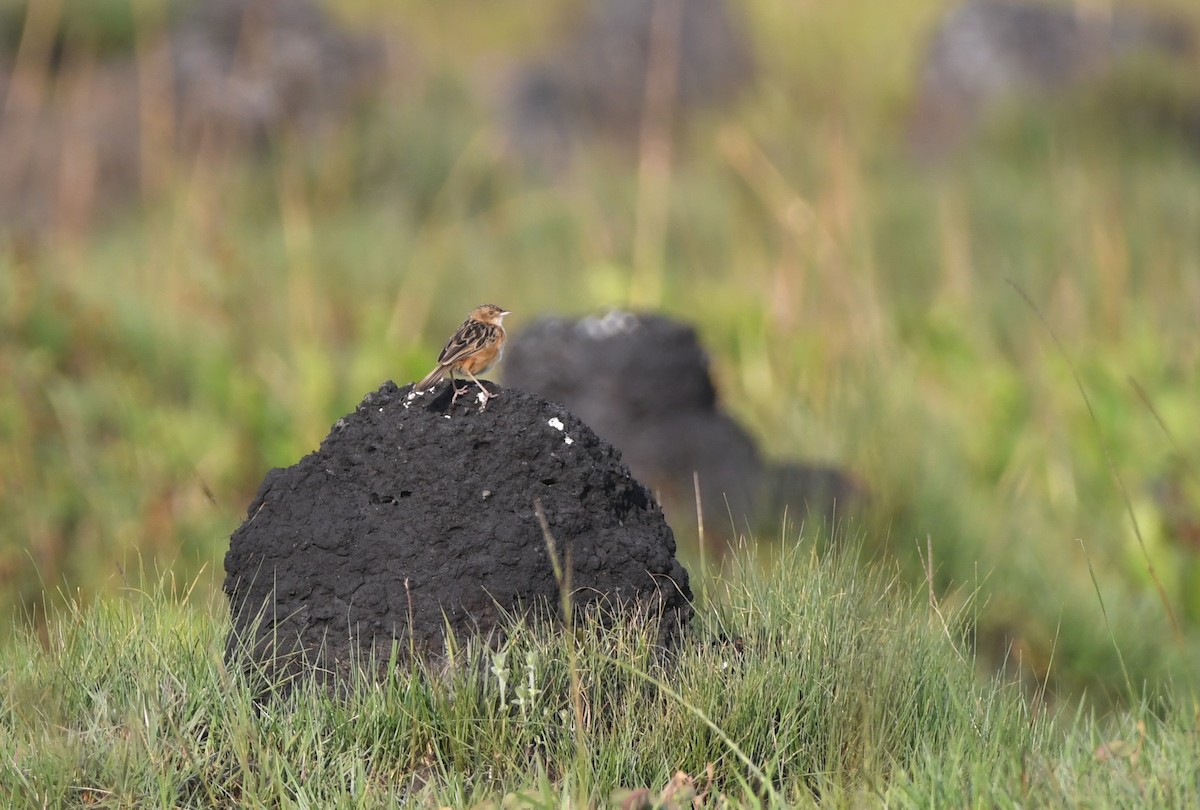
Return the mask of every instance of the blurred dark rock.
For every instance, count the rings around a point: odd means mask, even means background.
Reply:
[[[1186,20],[1125,8],[1108,10],[1084,8],[1080,5],[1051,5],[1023,0],[970,0],[951,9],[936,26],[930,38],[918,76],[918,95],[910,125],[910,146],[918,158],[936,161],[959,145],[991,110],[1008,101],[1061,96],[1110,74],[1124,63],[1137,58],[1156,58],[1184,65],[1194,52],[1195,32]]]
[[[867,493],[863,485],[836,466],[823,464],[785,462],[766,466],[761,477],[763,482],[759,495],[759,512],[769,519],[778,519],[785,514],[803,520],[814,517],[830,525],[836,525],[838,521],[863,505]]]
[[[372,34],[352,34],[337,27],[313,0],[200,0],[184,5],[157,45],[138,57],[131,53],[98,60],[86,54],[47,55],[47,62],[19,76],[0,59],[0,230],[42,230],[56,225],[79,229],[94,212],[134,198],[155,174],[147,164],[200,156],[211,159],[262,145],[285,134],[309,135],[344,121],[356,106],[378,92],[386,61],[382,40]]]
[[[667,127],[698,111],[728,104],[751,85],[755,71],[750,40],[725,0],[592,0],[572,33],[550,54],[521,68],[508,95],[505,117],[510,144],[518,154],[537,164],[562,165],[569,161],[575,147],[599,134],[626,143],[635,142],[647,115],[658,115]],[[647,109],[647,84],[658,80],[662,109]]]
[[[237,142],[261,143],[284,132],[312,132],[327,122],[341,120],[359,103],[376,91],[385,60],[382,43],[372,35],[349,33],[338,28],[312,0],[205,0],[192,5],[171,32],[170,47],[181,137],[187,142],[195,142],[214,129]]]
[[[865,492],[851,477],[835,468],[802,464],[771,465],[762,459],[751,436],[719,408],[707,356],[691,327],[660,315],[614,312],[578,320],[547,319],[534,323],[511,338],[504,365],[505,382],[562,403],[620,449],[635,475],[656,493],[674,527],[680,531],[696,528],[695,473],[699,478],[701,502],[704,508],[706,540],[719,557],[730,539],[731,517],[738,530],[778,519],[786,508],[792,515],[827,520],[861,502]]]
[[[498,638],[505,614],[528,612],[559,616],[560,594],[534,505],[541,502],[561,559],[569,561],[574,600],[581,612],[636,607],[657,618],[659,643],[670,645],[692,614],[688,574],[676,560],[674,537],[652,495],[632,476],[615,449],[564,408],[527,392],[488,385],[496,394],[482,413],[469,393],[452,406],[449,382],[418,396],[389,382],[363,399],[357,410],[337,422],[318,450],[291,467],[270,471],[231,542],[224,564],[233,623],[227,655],[233,660],[243,651],[284,678],[313,666],[344,676],[355,656],[387,661],[395,642],[402,660],[411,650],[435,661],[443,653],[447,629],[461,639],[476,634]]]

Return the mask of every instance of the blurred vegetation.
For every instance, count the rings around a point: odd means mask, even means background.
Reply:
[[[97,55],[117,55],[129,53],[134,49],[139,33],[137,27],[139,4],[130,0],[42,0],[34,10],[38,15],[35,24],[45,21],[53,26],[54,51],[59,55],[85,50]],[[33,7],[31,0],[0,0],[0,53],[12,53],[18,49]],[[186,0],[166,0],[165,4],[174,10],[185,4]]]
[[[1051,693],[1088,694],[1099,707],[1137,695],[1141,684],[1200,673],[1200,340],[1200,151],[1187,117],[1195,87],[1155,68],[1129,72],[1073,104],[1007,109],[944,168],[919,171],[902,151],[904,127],[922,38],[941,2],[747,3],[762,74],[759,86],[730,116],[705,115],[690,126],[670,170],[665,231],[639,235],[640,190],[634,155],[600,143],[560,183],[535,179],[506,160],[486,98],[494,65],[540,48],[557,30],[556,4],[539,2],[518,19],[507,3],[447,2],[432,6],[345,0],[338,9],[348,22],[402,32],[406,66],[375,107],[314,141],[282,139],[259,159],[173,167],[168,191],[136,207],[110,211],[101,228],[36,240],[11,237],[0,252],[0,487],[0,603],[30,613],[70,592],[82,600],[135,578],[128,563],[138,558],[216,587],[226,543],[265,472],[313,450],[335,420],[385,379],[415,379],[471,305],[494,299],[514,311],[513,327],[542,315],[620,306],[657,307],[695,323],[712,352],[724,401],[773,455],[839,461],[870,484],[874,511],[858,524],[872,557],[896,558],[915,583],[929,577],[948,606],[978,593],[976,645],[987,667],[1011,666]],[[101,50],[143,35],[103,27],[130,17],[127,2],[65,2],[64,31]],[[1129,96],[1169,100],[1132,119],[1113,110]],[[789,531],[757,530],[760,545],[788,543]],[[22,3],[0,3],[5,38]]]

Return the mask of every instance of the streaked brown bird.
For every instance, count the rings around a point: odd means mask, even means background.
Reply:
[[[506,338],[501,320],[511,312],[493,304],[485,304],[475,308],[446,344],[439,356],[436,367],[413,387],[415,391],[426,391],[445,376],[449,374],[454,390],[454,402],[463,392],[458,387],[454,376],[455,372],[462,372],[478,386],[483,395],[481,411],[493,395],[481,384],[476,375],[483,374],[500,359]]]

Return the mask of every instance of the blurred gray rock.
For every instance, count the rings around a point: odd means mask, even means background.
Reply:
[[[918,95],[910,126],[910,144],[916,156],[936,161],[964,140],[990,110],[1007,101],[1058,96],[1107,75],[1128,60],[1146,56],[1182,62],[1193,52],[1195,33],[1184,20],[1123,8],[1107,11],[1074,5],[1052,5],[1024,0],[970,0],[951,9],[936,26],[930,38],[918,76]]]
[[[284,131],[312,132],[327,122],[342,120],[357,104],[376,91],[385,60],[381,41],[371,36],[346,32],[337,27],[312,0],[203,0],[193,3],[169,36],[181,136],[188,142],[200,138],[205,131],[214,129],[239,142],[260,143]]]
[[[378,91],[385,66],[383,42],[375,36],[350,33],[336,26],[313,0],[197,0],[184,6],[160,41],[138,61],[130,54],[90,62],[57,53],[37,76],[13,76],[10,65],[0,63],[0,231],[40,231],[52,226],[84,227],[93,213],[134,197],[147,179],[145,160],[197,156],[216,157],[259,146],[284,133],[306,135],[343,121],[356,106]]]
[[[575,146],[599,134],[625,142],[635,142],[646,114],[660,114],[665,125],[678,124],[696,111],[728,104],[751,85],[755,71],[750,40],[735,15],[723,0],[591,0],[574,30],[548,55],[521,68],[508,95],[505,114],[509,142],[518,154],[540,164],[561,164],[569,160]],[[660,81],[664,110],[646,110],[647,81]]]
[[[621,451],[633,474],[655,492],[678,535],[694,534],[696,526],[694,473],[699,475],[701,501],[704,507],[706,539],[715,541],[708,550],[720,556],[735,529],[739,532],[760,525],[773,526],[786,508],[790,515],[828,520],[861,502],[865,491],[848,474],[831,467],[798,463],[773,465],[763,460],[751,436],[719,408],[707,356],[691,327],[660,315],[613,311],[601,317],[539,320],[511,338],[503,366],[505,385],[526,389],[565,406]]]

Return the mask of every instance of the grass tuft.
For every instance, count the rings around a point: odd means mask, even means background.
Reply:
[[[225,605],[193,587],[178,589],[168,576],[146,591],[129,591],[55,613],[42,639],[25,626],[1,664],[0,791],[16,805],[92,803],[104,806],[408,803],[471,806],[523,799],[544,806],[604,803],[614,789],[696,790],[706,782],[710,801],[788,806],[879,800],[901,805],[1109,803],[1138,792],[1158,799],[1196,799],[1195,719],[1179,712],[1168,689],[1115,722],[1099,723],[1085,713],[1055,717],[1033,712],[1018,685],[990,678],[980,682],[965,648],[967,615],[955,611],[935,618],[923,594],[907,589],[889,566],[859,566],[846,551],[819,554],[803,539],[767,569],[742,552],[733,571],[709,584],[711,598],[682,647],[666,657],[655,647],[653,625],[630,618],[605,631],[580,623],[569,634],[514,624],[503,647],[460,639],[452,666],[396,668],[382,682],[365,678],[338,699],[315,678],[296,683],[288,698],[256,702],[251,685],[221,662],[228,619]]]

